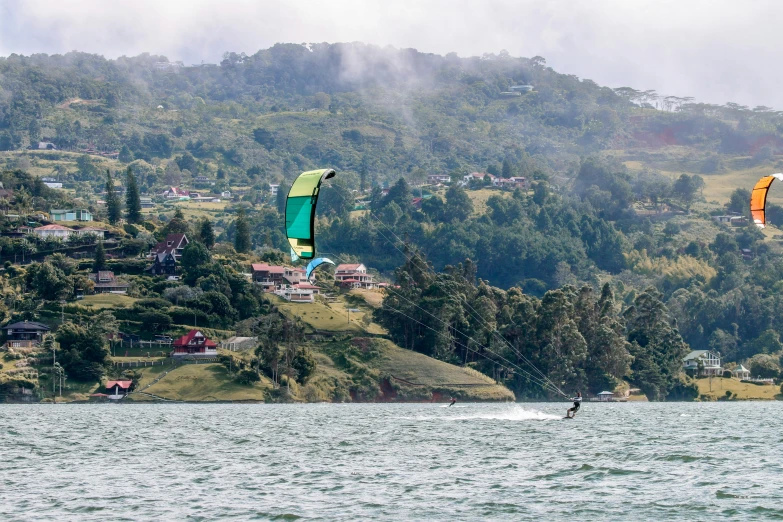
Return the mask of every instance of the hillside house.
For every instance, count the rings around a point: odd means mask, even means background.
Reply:
[[[28,347],[37,346],[42,341],[43,337],[51,329],[46,325],[38,322],[26,321],[27,320],[7,325],[3,328],[6,338],[6,346],[11,347]]]
[[[119,280],[112,271],[100,271],[88,275],[89,279],[95,283],[94,288],[94,294],[104,293],[126,294],[130,284],[128,284]]]
[[[220,343],[221,348],[233,351],[254,349],[258,344],[258,337],[249,337],[234,336]]]
[[[198,357],[215,357],[217,354],[217,346],[215,342],[208,339],[200,330],[192,329],[185,335],[177,339],[173,343],[173,350],[170,355],[173,357],[191,356]]]
[[[190,193],[188,191],[181,189],[176,188],[178,187],[170,187],[169,189],[164,191],[161,195],[167,199],[187,199],[190,197]]]
[[[533,90],[533,85],[526,84],[524,85],[515,85],[510,87],[510,91],[524,93],[529,92]]]
[[[45,184],[48,188],[57,189],[61,189],[63,188],[63,184],[62,182],[52,181],[44,181],[44,186]]]
[[[252,281],[261,285],[266,292],[272,292],[278,287],[283,284],[283,279],[285,275],[286,267],[280,266],[270,265],[266,263],[254,263],[251,265],[252,271]]]
[[[725,224],[731,226],[739,227],[747,225],[748,222],[746,216],[738,215],[719,215],[712,218],[715,222],[721,224]]]
[[[341,286],[349,288],[374,289],[378,289],[378,283],[374,281],[374,277],[367,273],[366,265],[360,264],[341,264],[336,267],[334,279]]]
[[[52,221],[76,221],[76,213],[74,210],[52,209],[50,213]]]
[[[486,173],[474,172],[464,176],[461,185],[466,186],[473,182],[480,183],[484,183],[485,179],[488,177],[492,185],[498,185],[498,178],[492,174]]]
[[[76,232],[75,230],[61,225],[52,224],[39,227],[32,230],[34,234],[42,238],[53,237],[65,240],[66,239]]]
[[[284,279],[284,283],[292,285],[297,285],[302,282],[306,282],[306,269],[298,267],[285,267],[283,279]]]
[[[214,185],[214,182],[210,180],[207,176],[201,175],[194,177],[194,182],[195,184],[204,185]]]
[[[431,174],[427,176],[427,182],[432,185],[435,185],[445,183],[451,183],[451,176],[446,174]]]
[[[280,184],[271,184],[269,185],[270,189],[270,196],[276,196],[278,193]]]
[[[300,288],[300,285],[293,286],[291,285],[283,285],[274,290],[275,294],[291,302],[300,303],[310,303],[314,302],[314,294],[312,290],[303,288]]]
[[[50,213],[52,221],[93,221],[93,216],[88,210],[84,209],[72,210],[52,209]]]
[[[707,350],[693,350],[683,360],[683,368],[686,372],[691,373],[697,376],[720,376],[723,370],[721,365],[720,354]]]
[[[96,227],[86,226],[74,231],[80,236],[90,235],[94,235],[100,239],[104,239],[105,235],[108,231],[104,229]]]
[[[529,187],[529,181],[524,177],[512,177],[510,178],[496,178],[497,182],[497,186],[504,188],[514,189],[518,188],[526,191]]]
[[[118,380],[114,381],[108,381],[105,386],[107,398],[111,400],[119,400],[125,398],[132,389],[133,385],[132,380]]]
[[[150,197],[140,197],[140,201],[142,209],[150,209],[155,207],[155,205]]]
[[[150,252],[148,258],[152,260],[154,264],[147,269],[154,275],[173,275],[176,271],[176,264],[180,258],[184,249],[189,242],[185,234],[169,234],[164,241],[159,242]]]

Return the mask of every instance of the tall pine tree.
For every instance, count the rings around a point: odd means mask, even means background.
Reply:
[[[108,219],[109,223],[113,225],[117,224],[121,218],[121,204],[114,187],[114,182],[110,170],[107,169],[106,192],[106,199]]]
[[[199,234],[201,242],[209,249],[213,247],[215,243],[215,235],[211,220],[205,217],[201,222],[199,230]]]
[[[235,250],[240,253],[244,253],[249,251],[251,247],[250,228],[244,208],[240,208],[238,212],[235,224],[235,233],[234,242]]]
[[[127,219],[129,223],[140,223],[142,220],[140,196],[136,178],[131,167],[128,166],[126,178],[126,205]]]
[[[102,241],[99,241],[96,247],[94,260],[93,267],[94,272],[102,271],[106,270],[106,255],[104,246]]]

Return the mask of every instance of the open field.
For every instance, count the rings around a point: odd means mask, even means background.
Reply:
[[[78,304],[97,310],[127,307],[131,307],[136,300],[135,298],[120,294],[112,294],[104,293],[84,296],[84,298]]]
[[[278,296],[270,296],[281,311],[290,316],[298,316],[309,326],[313,329],[340,332],[349,332],[360,333],[364,331],[359,322],[361,314],[351,314],[350,323],[344,304],[332,303],[328,306],[322,303],[293,303],[286,301]]]
[[[474,215],[481,215],[485,213],[487,209],[486,203],[489,198],[494,195],[502,197],[509,197],[513,194],[511,192],[490,188],[483,188],[478,190],[467,190],[466,192],[472,201],[474,208]]]
[[[729,378],[716,377],[712,378],[700,378],[695,381],[699,389],[699,393],[712,401],[725,396],[727,391],[732,391],[732,399],[743,400],[774,400],[783,398],[780,393],[780,387],[776,385],[757,385],[749,383],[744,383],[734,378]]]
[[[271,383],[263,377],[261,382],[250,386],[237,383],[232,378],[225,367],[218,363],[186,364],[173,370],[159,382],[143,391],[169,399],[184,401],[264,401],[264,390],[271,387]],[[150,372],[150,378],[154,373],[159,374],[165,371],[165,367],[143,368],[143,374]]]

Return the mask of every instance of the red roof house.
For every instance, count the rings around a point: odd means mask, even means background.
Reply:
[[[173,357],[184,356],[209,357],[213,357],[217,355],[217,344],[213,341],[209,340],[200,330],[192,329],[189,333],[177,339],[173,343],[173,350],[171,354]]]

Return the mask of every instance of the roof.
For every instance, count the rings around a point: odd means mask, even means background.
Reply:
[[[336,267],[336,271],[356,271],[363,264],[341,264]]]
[[[114,279],[114,275],[113,271],[98,271],[97,276],[99,280],[112,280]]]
[[[319,289],[319,287],[308,283],[300,283],[294,286],[297,288],[302,289],[309,289],[313,290],[315,289]]]
[[[156,244],[152,251],[153,254],[157,254],[170,253],[178,249],[184,240],[187,245],[187,238],[185,234],[180,233],[178,234],[170,234],[166,236],[165,240],[160,242]],[[168,244],[171,243],[171,246]]]
[[[252,263],[251,267],[253,271],[266,271],[270,273],[276,273],[283,274],[285,271],[285,267],[281,266],[270,265],[266,263]]]
[[[357,279],[345,279],[340,282],[344,283],[354,283],[361,282]]]
[[[185,335],[177,339],[173,342],[173,346],[187,346],[199,333],[205,339],[204,346],[213,347],[217,347],[216,343],[208,339],[203,333],[196,329],[192,329]]]
[[[603,391],[597,394],[598,396],[605,395],[614,395],[613,392],[605,391]]]
[[[740,365],[734,368],[733,372],[749,372],[749,370],[744,367],[744,366],[740,364]]]
[[[58,213],[75,212],[72,210],[56,209],[52,209],[51,208],[50,213],[55,214],[53,213]]]
[[[692,360],[700,358],[710,352],[708,351],[710,350],[694,350],[689,353],[683,360],[684,361]]]
[[[107,381],[106,387],[107,389],[112,388],[116,385],[123,389],[129,389],[132,385],[132,381],[130,380],[117,380],[115,381]]]
[[[73,229],[60,225],[55,224],[51,224],[49,225],[42,226],[34,229],[36,231],[53,231],[58,230],[69,231],[73,231]]]
[[[3,329],[22,329],[35,330],[48,331],[51,329],[46,325],[38,322],[26,321],[23,321],[7,325]]]

